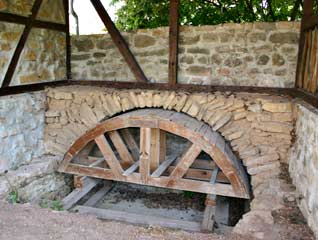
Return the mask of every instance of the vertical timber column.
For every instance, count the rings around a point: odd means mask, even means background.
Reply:
[[[159,129],[151,129],[151,150],[150,157],[151,155],[150,162],[150,169],[151,173],[152,173],[158,168],[160,163],[161,163],[165,160],[166,152],[166,137],[165,132]]]
[[[307,22],[313,14],[314,0],[304,0],[303,10],[303,14],[301,24],[300,34],[299,47],[298,56],[297,67],[296,76],[295,87],[303,88],[304,69],[305,59],[304,51],[306,51],[305,46],[305,31],[304,26],[306,21]]]
[[[169,23],[170,27],[169,34],[169,77],[168,75],[169,80],[169,84],[173,85],[177,84],[178,64],[178,49],[179,29],[179,25],[178,21],[179,17],[179,10],[180,0],[170,0],[170,18]]]
[[[150,168],[151,148],[151,128],[140,128],[140,165],[139,169],[141,177],[142,183],[147,184],[150,173]]]
[[[66,76],[67,80],[71,80],[72,76],[71,75],[71,43],[70,36],[69,11],[69,4],[68,0],[63,0],[64,12],[65,17],[66,33],[65,39],[66,41]]]

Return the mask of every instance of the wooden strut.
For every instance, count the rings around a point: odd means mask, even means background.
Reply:
[[[169,34],[169,77],[168,75],[169,80],[169,84],[174,85],[177,83],[178,69],[178,49],[179,29],[178,14],[180,1],[178,0],[170,0],[170,18],[169,23],[170,27]]]
[[[35,0],[31,11],[32,13],[28,20],[28,22],[25,26],[24,30],[21,36],[10,63],[2,84],[2,87],[8,87],[10,84],[19,60],[21,54],[24,48],[26,42],[33,26],[43,0]]]
[[[148,81],[144,73],[139,65],[136,60],[134,56],[129,49],[128,45],[123,37],[114,24],[111,19],[100,0],[91,0],[91,2],[103,22],[109,33],[114,43],[117,47],[121,53],[128,65],[134,75],[135,76],[137,81],[142,82],[146,82]]]

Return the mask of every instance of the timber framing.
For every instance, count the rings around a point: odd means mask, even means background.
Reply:
[[[169,33],[169,77],[168,75],[169,80],[169,84],[174,85],[177,83],[178,67],[178,49],[179,29],[179,21],[178,23],[179,15],[179,9],[180,1],[178,0],[170,0],[170,15],[169,26],[170,24]]]
[[[34,20],[33,28],[40,28],[58,31],[63,32],[67,32],[68,30],[67,25],[65,24],[51,22],[38,20]],[[29,18],[24,16],[16,15],[16,14],[0,12],[0,22],[14,23],[17,24],[27,25]]]
[[[128,45],[125,40],[121,34],[118,30],[108,14],[100,0],[91,0],[91,2],[101,19],[108,31],[114,43],[124,58],[135,77],[137,81],[142,82],[146,82],[148,81],[145,75],[128,46]]]
[[[208,85],[178,84],[177,81],[177,53],[176,40],[178,36],[178,14],[177,9],[180,3],[176,0],[171,0],[171,6],[170,11],[173,16],[170,16],[170,42],[169,79],[168,83],[149,83],[141,70],[140,75],[141,82],[117,82],[105,80],[100,81],[82,80],[70,81],[71,77],[71,50],[69,33],[68,10],[67,0],[63,0],[64,4],[66,24],[61,24],[50,22],[42,21],[34,19],[31,27],[49,29],[64,32],[66,32],[66,54],[67,76],[66,80],[14,86],[10,86],[6,81],[0,89],[0,96],[10,95],[43,90],[45,87],[66,86],[76,85],[93,86],[122,89],[136,89],[167,90],[197,92],[214,92],[218,91],[223,92],[239,92],[264,93],[289,96],[295,98],[299,98],[318,108],[318,96],[305,91],[295,85],[295,88],[280,88],[264,87],[242,86],[222,86]],[[296,76],[299,76],[300,66],[300,62],[302,58],[304,45],[304,33],[308,30],[318,25],[318,16],[313,15],[313,0],[304,0],[304,15],[302,20],[297,71]],[[99,14],[103,16],[108,25],[113,31],[116,36],[114,39],[123,39],[120,33],[115,27],[114,23],[110,19],[105,9],[99,0],[90,0],[94,5],[98,7]],[[30,18],[13,14],[0,12],[0,21],[26,25],[30,22]],[[140,68],[139,65],[136,69]]]
[[[34,22],[40,9],[43,0],[35,0],[31,11],[32,13],[30,17],[29,16],[28,21],[20,38],[17,46],[15,50],[12,58],[9,64],[9,66],[2,83],[2,87],[8,87],[10,84],[15,71],[21,54],[23,50],[29,35],[34,24]]]

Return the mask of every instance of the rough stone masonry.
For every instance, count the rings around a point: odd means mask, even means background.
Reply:
[[[183,26],[180,30],[178,83],[183,83],[215,85],[256,86],[279,87],[294,87],[298,47],[299,31],[299,22],[278,22],[276,23],[260,23],[226,24],[210,26]],[[74,79],[129,81],[133,81],[134,77],[117,49],[111,40],[110,35],[102,35],[72,36],[72,73]],[[146,75],[151,82],[168,82],[168,39],[169,31],[167,27],[152,29],[144,29],[133,32],[126,32],[122,33]]]
[[[251,204],[251,210],[237,226],[237,231],[241,232],[247,222],[256,217],[266,224],[274,224],[271,211],[280,208],[284,198],[294,194],[293,192],[284,190],[285,183],[279,178],[281,163],[288,163],[288,153],[292,143],[293,118],[291,98],[261,94],[239,93],[196,93],[190,94],[185,92],[138,90],[118,90],[105,88],[72,86],[68,87],[49,88],[46,90],[48,107],[46,114],[45,142],[46,154],[52,154],[59,157],[60,161],[73,142],[88,130],[93,128],[102,121],[116,114],[134,109],[147,108],[161,108],[182,112],[209,124],[215,131],[219,131],[230,144],[247,169],[248,173],[251,177],[251,181],[254,198]]]

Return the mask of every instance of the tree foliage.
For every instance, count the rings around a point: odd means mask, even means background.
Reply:
[[[180,15],[179,20],[181,25],[209,25],[230,22],[235,23],[261,21],[265,21],[269,22],[276,21],[290,21],[297,20],[301,17],[302,5],[302,0],[228,0],[180,0]],[[132,30],[140,28],[153,28],[161,26],[167,26],[169,22],[169,0],[112,0],[112,4],[121,4],[117,12],[116,26],[121,30]]]

